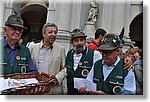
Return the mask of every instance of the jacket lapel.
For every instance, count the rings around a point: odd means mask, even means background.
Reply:
[[[50,58],[51,56],[51,58],[49,66],[51,66],[51,64],[53,60],[57,53],[57,49],[58,50],[55,44],[53,44],[53,49],[52,50]]]
[[[36,61],[36,65],[38,65],[39,61],[40,49],[41,45],[42,47],[43,42],[42,41],[39,43],[40,44],[36,46],[35,44],[36,47],[35,50]]]

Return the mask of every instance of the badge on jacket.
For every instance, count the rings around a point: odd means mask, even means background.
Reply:
[[[87,76],[89,72],[87,69],[83,69],[81,72],[82,76],[87,77]]]

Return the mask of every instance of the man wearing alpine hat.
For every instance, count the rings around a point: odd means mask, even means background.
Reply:
[[[83,78],[85,79],[92,68],[93,64],[94,63],[98,60],[102,58],[100,53],[98,51],[94,51],[87,48],[86,45],[86,39],[87,35],[86,35],[79,29],[74,29],[71,34],[72,34],[71,37],[71,42],[73,46],[73,50],[72,48],[67,54],[66,61],[67,75],[68,73],[67,78],[67,86],[68,90],[67,94],[72,95],[76,95],[80,94],[77,89],[74,88],[74,78]]]
[[[36,72],[36,70],[32,61],[30,54],[29,49],[23,45],[19,44],[18,42],[22,35],[23,30],[26,29],[23,24],[23,21],[19,14],[13,14],[11,15],[10,15],[5,23],[4,32],[5,37],[0,42],[1,51],[0,62],[0,74],[7,75],[7,74],[22,73],[32,72]]]
[[[82,93],[87,93],[98,95],[110,94],[114,95],[115,94],[130,95],[134,95],[136,90],[135,78],[134,73],[130,70],[124,69],[123,65],[123,61],[118,56],[118,49],[120,45],[119,39],[117,35],[113,34],[109,34],[105,35],[101,43],[101,44],[102,45],[97,48],[102,51],[102,59],[101,59],[96,62],[95,63],[91,71],[87,77],[87,80],[89,80],[95,83],[96,83],[97,87],[97,91],[92,90],[90,91],[86,91],[86,89],[87,88],[83,87],[79,90],[81,94]]]

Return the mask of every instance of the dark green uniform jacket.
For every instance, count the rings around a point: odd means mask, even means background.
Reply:
[[[95,63],[94,67],[94,71],[93,82],[97,84],[97,90],[100,90],[106,93],[107,94],[119,94],[121,90],[121,88],[124,84],[124,79],[126,76],[128,72],[128,71],[124,69],[123,65],[123,61],[121,59],[112,71],[108,76],[104,82],[103,79],[104,81],[103,71],[103,67],[102,60],[103,59],[99,60]]]
[[[30,55],[28,48],[27,49],[24,45],[20,45],[19,43],[17,50],[16,57],[14,61],[13,65],[11,65],[9,60],[8,57],[8,56],[3,46],[2,47],[2,43],[0,46],[1,50],[0,53],[1,51],[0,62],[0,69],[2,72],[1,74],[5,75],[9,74],[18,73],[30,72],[29,68],[26,67],[28,67],[29,53]]]
[[[74,62],[73,58],[74,50],[70,50],[67,55],[66,62],[67,74],[68,74],[67,79],[67,83],[68,93],[66,94],[73,94],[71,95],[75,94],[79,94],[77,89],[74,89],[74,79],[73,79],[74,77],[79,78],[86,78],[88,73],[89,73],[92,67],[93,63],[93,59],[94,51],[86,48],[82,53],[84,55],[80,58],[82,59],[80,60],[76,70],[74,72],[73,65],[74,67]]]

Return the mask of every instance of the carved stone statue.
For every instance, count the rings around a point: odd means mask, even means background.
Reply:
[[[91,7],[90,8],[87,22],[94,23],[96,23],[98,12],[98,8],[95,0],[92,0],[90,4]]]

